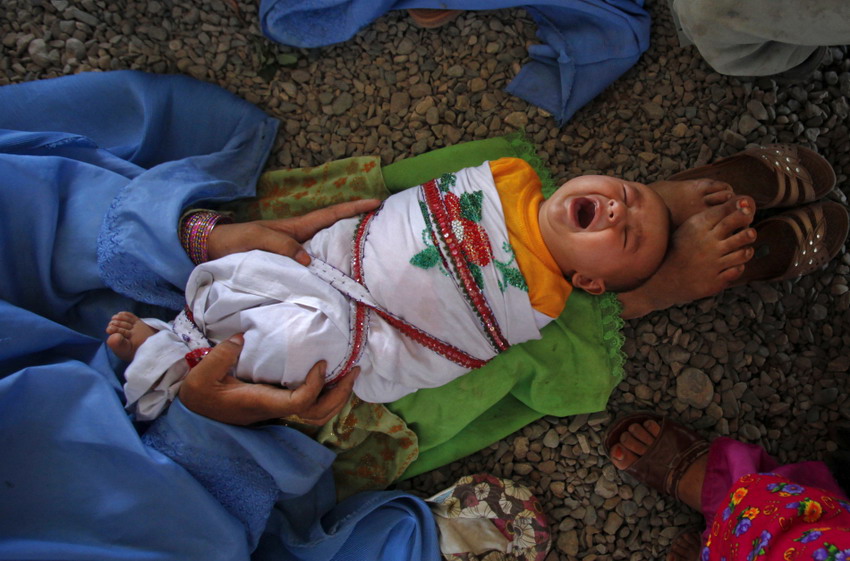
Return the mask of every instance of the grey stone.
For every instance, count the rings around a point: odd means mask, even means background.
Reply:
[[[663,119],[665,115],[665,111],[661,106],[656,103],[652,102],[647,102],[642,105],[642,109],[649,119],[654,119],[658,120]]]
[[[569,530],[559,536],[556,542],[556,546],[558,550],[567,555],[572,556],[578,555],[579,549],[579,540],[578,533],[574,530]]]
[[[92,27],[96,27],[99,23],[98,18],[91,14],[81,10],[75,7],[71,7],[68,11],[70,17],[86,24]]]
[[[390,102],[390,113],[398,115],[407,112],[410,102],[410,95],[406,92],[401,91],[399,92],[394,92],[391,97]]]
[[[742,135],[746,136],[757,129],[760,125],[758,121],[753,117],[747,114],[741,115],[738,125],[738,130]]]
[[[695,368],[685,368],[676,380],[676,397],[681,401],[698,409],[705,409],[711,401],[714,395],[714,389],[710,378],[703,372]]]
[[[769,115],[764,105],[761,101],[753,99],[753,100],[748,101],[746,106],[749,113],[754,118],[759,121],[763,121],[767,120]]]
[[[560,437],[555,429],[550,429],[546,434],[543,439],[543,445],[549,448],[557,448],[560,444]]]
[[[505,117],[505,123],[517,129],[520,129],[524,127],[528,124],[528,119],[527,115],[523,112],[516,111],[511,113]]]
[[[609,512],[608,514],[603,528],[604,532],[610,535],[616,534],[622,525],[624,521],[622,517],[615,512]]]
[[[49,65],[51,61],[46,43],[43,39],[37,38],[31,41],[28,46],[28,53],[34,63],[40,66],[45,67]]]
[[[334,99],[331,106],[334,115],[341,115],[346,114],[353,105],[353,96],[347,92],[343,92]]]
[[[594,492],[598,495],[606,499],[612,498],[617,495],[617,484],[603,477],[598,479],[594,488]]]

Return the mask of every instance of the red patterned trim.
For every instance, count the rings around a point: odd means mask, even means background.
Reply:
[[[365,335],[369,310],[374,311],[388,323],[403,334],[421,345],[439,354],[445,358],[467,369],[481,368],[487,361],[476,358],[453,346],[436,338],[406,321],[382,309],[359,302],[355,302],[357,318],[354,328],[354,348],[345,366],[336,380],[347,374],[358,358],[366,339]],[[355,281],[365,286],[363,274],[363,255],[366,236],[369,223],[378,211],[372,211],[364,216],[357,228],[353,242],[352,253],[352,276]]]
[[[392,326],[408,337],[425,347],[439,354],[445,358],[465,368],[470,369],[480,368],[488,362],[472,356],[457,348],[434,337],[405,321],[383,310],[372,308],[374,311]]]
[[[328,384],[333,383],[348,375],[360,357],[365,346],[368,315],[368,310],[366,306],[358,302],[354,302],[354,316],[351,323],[351,329],[353,334],[348,356],[340,370],[325,382]],[[377,210],[365,214],[357,227],[353,241],[352,254],[352,271],[356,280],[362,284],[362,246],[365,236],[367,223],[373,218]]]
[[[453,230],[436,180],[431,180],[421,186],[426,205],[433,218],[432,222],[438,230],[437,234],[448,249],[444,257],[450,260],[460,281],[467,300],[482,323],[485,335],[499,352],[505,351],[511,346],[500,330],[496,319],[483,294],[474,279],[464,258],[461,246]]]

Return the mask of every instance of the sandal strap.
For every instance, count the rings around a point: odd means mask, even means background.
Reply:
[[[707,452],[710,446],[709,442],[692,430],[665,417],[657,416],[656,421],[661,425],[661,430],[654,442],[646,452],[624,471],[650,487],[679,499],[678,485],[687,470],[696,460]]]
[[[678,501],[682,502],[678,491],[680,482],[688,468],[698,459],[708,452],[711,444],[704,438],[692,443],[692,444],[677,456],[675,464],[669,469],[664,489],[666,493],[674,497]]]
[[[794,145],[776,144],[771,144],[745,150],[743,153],[755,158],[775,172],[777,184],[777,191],[775,197],[764,207],[788,206],[815,199],[816,193],[813,180],[809,171],[801,164],[797,149]]]
[[[793,259],[786,272],[778,280],[790,279],[810,273],[824,266],[832,258],[825,244],[826,238],[826,222],[822,205],[816,204],[796,208],[765,220],[765,222],[772,221],[780,221],[789,225],[792,229],[797,242],[794,253]]]

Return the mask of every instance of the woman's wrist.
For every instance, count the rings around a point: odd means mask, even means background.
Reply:
[[[179,236],[181,244],[189,257],[196,265],[209,261],[208,246],[209,235],[217,224],[233,223],[231,218],[225,215],[208,210],[196,210],[185,214],[180,223]]]

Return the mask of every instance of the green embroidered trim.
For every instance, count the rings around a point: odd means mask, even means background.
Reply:
[[[482,219],[482,214],[483,200],[484,196],[483,191],[479,190],[471,193],[465,192],[460,197],[460,202],[461,216],[466,219],[476,223],[480,223]]]
[[[430,235],[432,227],[428,210],[426,205],[423,201],[419,201],[419,206],[426,226],[421,233],[421,238],[423,243],[426,247],[411,258],[408,263],[420,268],[427,269],[436,266],[444,276],[450,276],[443,265],[439,251],[433,244]]]
[[[426,226],[426,231],[430,230],[432,226],[428,209],[424,201],[418,201],[419,206]]]
[[[502,276],[498,285],[503,294],[509,286],[513,286],[527,293],[528,287],[526,280],[518,268],[509,266],[516,262],[515,253],[511,245],[507,241],[502,244],[502,249],[511,256],[510,260],[505,263],[494,258],[493,263]]]
[[[415,266],[423,269],[427,269],[436,266],[440,263],[440,256],[438,250],[433,246],[428,246],[428,247],[416,254],[410,259],[410,263]]]
[[[453,173],[446,173],[442,174],[438,181],[439,187],[442,192],[448,192],[451,188],[455,186],[456,182],[456,175]]]
[[[537,153],[535,147],[526,136],[523,130],[504,136],[516,156],[526,161],[534,170],[540,179],[542,186],[542,194],[547,198],[553,194],[557,188],[552,177],[551,173]]]
[[[612,375],[619,381],[623,380],[626,356],[622,349],[625,341],[622,331],[625,323],[621,316],[622,312],[622,305],[614,292],[608,292],[596,297],[600,307],[602,337],[604,348],[612,364]]]

